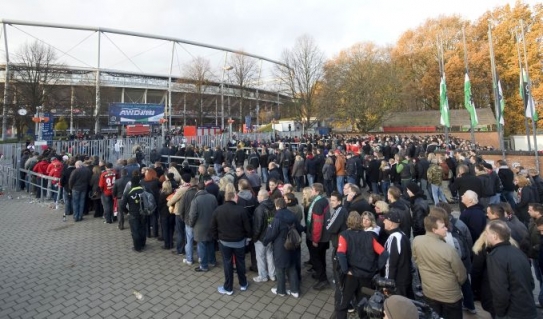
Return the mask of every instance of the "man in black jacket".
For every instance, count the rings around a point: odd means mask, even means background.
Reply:
[[[331,193],[330,202],[330,218],[327,222],[326,229],[330,234],[332,245],[332,267],[336,289],[336,296],[342,295],[337,291],[341,289],[340,282],[339,264],[338,262],[336,253],[337,253],[339,234],[348,228],[346,224],[348,213],[346,209],[341,205],[341,194],[335,191]],[[336,302],[340,302],[338,299]]]
[[[254,243],[256,255],[258,274],[258,276],[253,278],[253,281],[258,282],[264,282],[268,281],[268,277],[271,281],[276,281],[275,272],[275,266],[273,256],[273,248],[271,244],[264,246],[263,243],[269,223],[273,219],[275,212],[275,205],[269,198],[269,193],[265,190],[259,190],[257,198],[259,204],[254,212],[253,221],[253,232],[252,239]]]
[[[402,193],[399,187],[395,186],[391,186],[388,191],[387,198],[390,202],[389,206],[389,210],[396,210],[400,215],[401,221],[399,226],[403,233],[409,238],[411,237],[412,221],[410,208],[410,204],[405,200],[401,197]]]
[[[462,164],[457,167],[457,177],[451,187],[451,192],[458,192],[458,197],[461,197],[467,190],[471,190],[475,192],[479,198],[483,197],[483,188],[481,180],[475,176],[470,174],[468,166]],[[466,209],[465,205],[459,202],[460,212]]]
[[[519,318],[534,319],[538,317],[537,311],[532,292],[534,288],[534,282],[529,262],[525,255],[517,248],[510,244],[510,230],[506,223],[502,221],[491,221],[486,228],[487,233],[486,236],[487,242],[491,249],[487,257],[487,262],[488,276],[496,318]]]
[[[63,169],[61,175],[60,182],[60,186],[63,187],[63,196],[65,207],[65,215],[72,215],[73,213],[72,196],[71,192],[69,188],[69,179],[71,174],[75,169],[75,163],[76,161],[74,157],[73,157],[68,160],[67,165]]]
[[[514,190],[515,192],[514,178],[514,174],[512,170],[508,166],[505,160],[498,160],[497,165],[498,163],[498,175],[501,181],[503,187],[502,192],[502,197],[510,204],[513,209],[515,209],[516,204]]]
[[[225,195],[225,203],[215,209],[212,216],[210,232],[213,238],[219,240],[219,245],[223,258],[223,265],[225,277],[225,285],[217,287],[220,294],[233,295],[233,267],[232,260],[235,256],[236,271],[238,276],[241,291],[247,290],[248,284],[245,272],[245,247],[246,239],[251,237],[252,233],[251,224],[245,208],[236,204],[235,200],[236,194],[228,191]]]
[[[120,172],[120,178],[115,180],[113,188],[113,194],[117,208],[118,226],[119,229],[122,230],[124,229],[124,212],[121,206],[121,202],[126,185],[130,182],[132,176],[128,176],[128,171],[123,167]]]
[[[386,278],[395,280],[396,286],[396,293],[411,299],[414,299],[412,284],[411,259],[412,257],[410,240],[403,231],[399,228],[401,224],[401,216],[396,210],[392,210],[383,216],[385,216],[384,222],[385,230],[390,234],[384,248],[388,253],[388,257],[385,266],[384,277]]]
[[[343,187],[344,198],[345,196],[344,206],[347,211],[348,212],[352,211],[356,211],[360,214],[366,211],[372,212],[375,216],[375,211],[373,207],[369,203],[362,195],[360,189],[355,184],[348,183]]]
[[[86,197],[92,174],[92,173],[87,167],[86,168],[80,160],[75,163],[75,168],[70,175],[68,183],[72,196],[73,207],[74,215],[74,219],[76,222],[81,221],[85,204]]]
[[[324,188],[322,184],[318,183],[314,183],[312,189],[312,200],[310,205],[306,222],[306,236],[311,242],[309,249],[311,263],[315,271],[315,277],[318,281],[312,288],[316,290],[322,290],[328,286],[328,281],[326,273],[326,252],[329,247],[330,235],[325,227],[326,220],[329,215],[329,204],[324,192]]]

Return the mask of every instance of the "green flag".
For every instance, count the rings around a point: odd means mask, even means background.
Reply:
[[[478,125],[478,120],[474,104],[472,99],[471,88],[470,80],[467,71],[465,74],[464,92],[465,94],[465,106],[468,111],[470,115],[471,124],[474,126]]]
[[[440,89],[440,111],[441,113],[440,124],[450,128],[449,111],[447,92],[446,84],[445,79],[445,75],[443,74],[441,78]]]
[[[500,109],[498,116],[499,118],[499,123],[502,125],[504,125],[504,116],[505,102],[501,85],[501,82],[498,76],[497,86],[498,90],[498,98]]]
[[[528,118],[532,118],[533,113],[533,120],[538,122],[538,116],[537,111],[535,107],[535,102],[531,93],[530,82],[528,76],[523,68],[521,69],[520,86],[520,94],[524,102],[525,112],[525,116]]]

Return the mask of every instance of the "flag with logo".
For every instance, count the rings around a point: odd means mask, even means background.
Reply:
[[[531,90],[530,83],[528,76],[524,69],[522,67],[520,78],[520,94],[524,102],[525,114],[526,118],[532,118],[533,113],[533,120],[538,122],[538,116],[537,111],[535,107],[535,102],[531,94]]]
[[[440,114],[441,112],[440,124],[447,127],[450,127],[449,110],[448,100],[447,93],[446,83],[445,79],[445,75],[443,74],[441,78],[440,87]]]
[[[470,80],[467,71],[465,74],[464,92],[465,94],[465,106],[468,111],[470,115],[470,119],[472,126],[474,126],[478,125],[478,120],[475,108],[472,97]]]
[[[501,125],[504,125],[504,116],[505,102],[501,85],[501,80],[500,82],[499,76],[497,82],[498,95],[499,109],[498,120]]]

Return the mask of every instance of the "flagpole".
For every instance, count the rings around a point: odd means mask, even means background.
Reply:
[[[519,67],[521,80],[522,81],[523,73],[523,69],[521,60],[520,45],[520,37],[518,33],[518,30],[515,31],[517,42],[517,51]],[[524,115],[525,123],[526,135],[528,147],[528,151],[532,151],[531,146],[530,131],[527,117]],[[520,85],[522,85],[521,81]],[[524,101],[524,96],[523,99]]]
[[[535,104],[533,102],[531,90],[532,86],[531,85],[531,81],[529,75],[527,59],[526,46],[523,19],[520,20],[521,26],[522,35],[523,43],[523,48],[525,68],[526,69],[527,83],[529,89],[528,94],[525,98],[527,99],[528,103],[527,104],[530,109],[532,124],[534,143],[534,149],[536,161],[537,169],[539,172],[539,162],[538,151],[536,125],[536,121],[534,120]],[[531,107],[530,105],[531,102]]]
[[[467,54],[467,48],[465,36],[464,27],[462,27],[462,32],[464,49],[465,67],[465,71],[468,75],[469,77],[468,59]],[[472,118],[472,114],[470,112],[470,125],[471,141],[473,145],[474,146],[475,146],[475,142],[474,129]],[[475,107],[473,106],[472,106],[473,108]]]
[[[437,40],[437,41],[439,45],[438,50],[439,62],[440,76],[441,74],[440,85],[441,87],[441,79],[444,79],[445,72],[444,67],[444,59],[442,39],[438,38],[440,37],[438,35]],[[449,145],[449,127],[447,123],[444,124],[445,128],[445,141],[446,145]],[[440,110],[441,108],[441,100],[440,102]],[[441,113],[440,111],[440,115],[443,116]]]
[[[498,87],[498,81],[496,68],[495,63],[495,57],[493,47],[492,35],[491,28],[491,23],[489,20],[488,31],[490,56],[493,86],[494,99],[497,129],[499,136],[499,142],[502,153],[502,159],[506,160],[505,157],[504,136],[503,127],[501,124],[502,113],[501,115]]]

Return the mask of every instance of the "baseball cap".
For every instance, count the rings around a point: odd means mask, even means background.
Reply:
[[[401,221],[400,213],[393,209],[391,209],[388,213],[384,214],[384,219],[386,219],[392,222],[397,223],[399,224]]]

